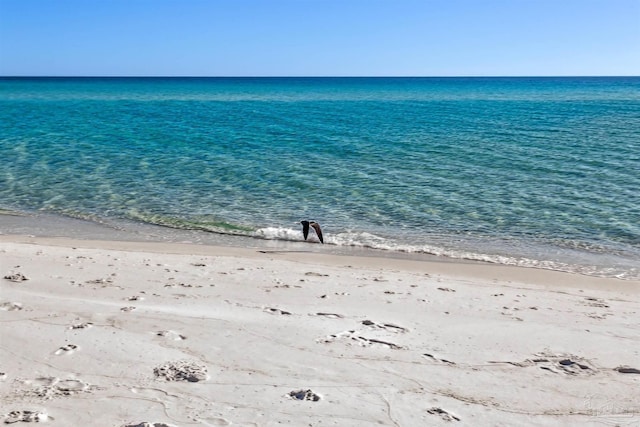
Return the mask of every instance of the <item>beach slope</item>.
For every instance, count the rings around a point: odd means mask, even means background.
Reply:
[[[62,426],[310,426],[537,425],[640,425],[640,283],[539,270],[456,262],[428,262],[372,257],[336,256],[322,253],[257,250],[180,244],[115,242],[0,236],[0,419],[6,423],[39,421]]]

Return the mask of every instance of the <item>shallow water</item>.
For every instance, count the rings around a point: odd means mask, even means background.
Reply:
[[[181,228],[205,235],[238,235],[278,241],[301,241],[299,219],[314,219],[322,224],[327,243],[336,247],[363,247],[403,253],[424,253],[625,278],[640,278],[640,78],[297,78],[143,79],[0,79],[0,155],[8,160],[0,173],[0,208],[14,211],[41,212],[113,223],[162,225],[168,235]]]

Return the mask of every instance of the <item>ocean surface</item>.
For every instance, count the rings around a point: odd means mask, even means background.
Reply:
[[[120,229],[152,224],[170,234],[180,230],[209,238],[239,235],[248,240],[303,241],[299,220],[314,219],[322,225],[325,236],[324,250],[358,246],[391,254],[420,253],[629,279],[640,279],[640,77],[600,78],[0,78],[0,225],[13,213],[79,218]]]

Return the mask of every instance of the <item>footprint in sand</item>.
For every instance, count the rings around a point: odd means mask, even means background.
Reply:
[[[169,330],[162,330],[164,331],[159,331],[155,333],[158,336],[164,337],[171,340],[178,341],[185,340],[186,338],[187,337],[175,331]]]
[[[77,379],[62,379],[55,377],[42,377],[32,380],[28,380],[24,382],[33,388],[24,393],[29,396],[33,396],[47,400],[59,397],[70,396],[81,393],[90,392],[96,388],[81,380]]]
[[[84,322],[82,323],[74,324],[69,327],[69,329],[75,330],[78,329],[87,329],[93,326],[93,323],[91,322]]]
[[[589,374],[594,373],[594,369],[588,365],[585,360],[574,356],[569,357],[557,356],[556,357],[536,359],[533,362],[542,369],[548,370],[555,373],[560,373],[572,375],[585,374]]]
[[[448,421],[461,421],[461,419],[455,415],[441,408],[437,407],[433,407],[429,409],[428,408],[427,413],[434,415],[439,415],[443,420]]]
[[[4,424],[10,424],[20,422],[45,422],[54,419],[47,414],[43,412],[33,411],[12,411],[5,415]]]
[[[597,369],[593,367],[591,363],[585,359],[574,355],[564,354],[559,354],[537,353],[534,357],[521,362],[504,362],[490,361],[490,363],[505,363],[519,367],[529,367],[534,366],[544,370],[558,374],[573,375],[591,375],[597,373]]]
[[[315,402],[321,400],[320,396],[309,389],[305,390],[303,390],[291,391],[288,395],[295,400],[313,401]]]
[[[174,283],[172,284],[163,285],[165,286],[163,287],[170,288],[180,287],[185,288],[201,288],[204,286],[202,285],[195,285],[184,283]]]
[[[333,313],[318,312],[314,314],[316,315],[314,316],[319,316],[335,319],[343,318],[344,316],[339,314]]]
[[[280,309],[268,307],[266,307],[265,306],[264,311],[270,314],[289,315],[291,315],[291,312],[285,311]]]
[[[325,277],[330,277],[328,276],[330,275],[321,273],[310,271],[305,273],[305,276]]]
[[[88,280],[84,282],[86,285],[95,284],[103,285],[103,287],[105,287],[113,284],[113,279],[111,278],[100,278],[96,279]]]
[[[429,353],[424,353],[423,356],[424,357],[428,359],[436,362],[449,364],[452,365],[456,365],[456,363],[445,359],[435,357],[435,356]]]
[[[19,311],[23,309],[23,305],[21,303],[15,302],[2,302],[4,303],[0,303],[0,310],[7,311]]]
[[[369,344],[376,344],[380,345],[385,346],[391,349],[403,349],[403,347],[394,343],[377,339],[371,338],[359,337],[362,339],[368,341]]]
[[[23,274],[18,272],[18,273],[11,274],[7,275],[4,276],[4,279],[14,282],[21,282],[29,280],[29,278],[24,275]]]
[[[592,297],[585,297],[585,301],[581,303],[587,306],[601,308],[607,308],[611,307],[606,303],[606,301],[600,298]]]
[[[331,343],[340,340],[345,340],[349,342],[354,342],[364,347],[368,347],[374,345],[379,345],[387,347],[391,349],[403,349],[403,347],[394,343],[373,338],[369,338],[359,335],[358,331],[354,330],[349,330],[339,333],[330,335],[324,338],[316,340],[316,342],[323,343]]]
[[[208,380],[208,371],[206,366],[200,363],[195,361],[180,360],[168,362],[155,368],[153,372],[156,377],[165,379],[167,381],[175,381],[198,382]]]
[[[121,427],[177,427],[176,425],[159,422],[140,422],[142,423],[126,424]]]
[[[68,379],[66,380],[58,380],[54,385],[56,392],[63,395],[70,395],[87,391],[91,388],[88,384],[80,380],[74,379]]]
[[[408,329],[394,324],[388,323],[379,323],[369,320],[365,320],[361,322],[363,325],[394,332],[399,333],[404,333],[408,332]]]
[[[349,330],[334,334],[331,334],[324,338],[317,339],[316,341],[322,343],[330,343],[334,342],[338,340],[347,339],[347,340],[352,339],[350,340],[358,339],[357,332],[356,330]]]
[[[603,320],[610,316],[613,316],[613,313],[608,312],[606,313],[587,313],[586,316],[593,319],[599,320]]]
[[[54,354],[57,355],[69,355],[75,352],[78,348],[78,346],[74,344],[68,344],[59,348]]]
[[[502,306],[503,310],[500,314],[511,318],[518,321],[524,321],[524,319],[515,315],[516,314],[507,310],[519,311],[520,309],[516,307],[512,308],[511,308],[507,306]]]

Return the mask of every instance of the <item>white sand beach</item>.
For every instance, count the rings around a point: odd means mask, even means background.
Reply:
[[[0,239],[0,419],[5,423],[45,422],[52,426],[440,426],[477,426],[640,425],[640,283],[540,270],[461,262],[431,262],[372,257],[338,256],[315,252],[290,252],[181,244],[99,241],[3,235]]]

